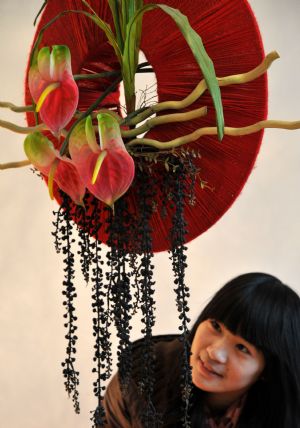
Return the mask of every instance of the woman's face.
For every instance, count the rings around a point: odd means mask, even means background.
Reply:
[[[262,352],[241,337],[233,334],[221,323],[213,319],[208,319],[199,325],[192,343],[190,363],[192,367],[192,380],[195,386],[208,393],[207,396],[210,404],[218,406],[224,406],[228,405],[247,391],[251,385],[257,381],[265,367],[265,360]]]

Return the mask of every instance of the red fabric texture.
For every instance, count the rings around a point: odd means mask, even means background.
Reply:
[[[186,205],[185,216],[188,225],[187,242],[197,237],[213,225],[229,208],[240,193],[252,169],[261,144],[263,131],[251,135],[240,137],[225,136],[221,143],[215,136],[203,137],[189,146],[200,150],[201,156],[196,162],[202,180],[207,181],[209,188],[202,189],[199,180],[196,184],[196,202],[194,206]],[[209,55],[213,61],[218,77],[246,72],[258,65],[265,56],[257,23],[248,3],[244,0],[164,0],[163,3],[178,9],[189,18],[190,24],[199,34]],[[157,78],[157,89],[159,101],[182,99],[192,91],[202,78],[199,68],[182,35],[170,17],[158,9],[144,14],[141,48],[154,70]],[[90,70],[97,72],[119,69],[119,65],[111,47],[107,42],[104,33],[96,27],[92,21],[81,15],[69,13],[46,30],[42,45],[65,44],[69,46],[72,57],[73,74],[86,73]],[[225,125],[232,127],[246,126],[267,118],[267,79],[265,75],[253,82],[221,88],[225,120]],[[166,141],[192,132],[199,127],[216,125],[215,112],[210,95],[207,91],[198,101],[187,109],[191,110],[204,105],[208,106],[208,116],[185,123],[159,126],[147,133],[146,137]],[[168,236],[171,225],[171,215],[164,219],[159,215],[160,195],[158,194],[158,210],[152,214],[151,224],[153,229],[153,251],[162,251],[170,248]],[[112,80],[103,79],[92,81],[80,81],[79,109],[83,111],[101,94]],[[82,2],[78,0],[49,0],[39,23],[37,32],[52,18],[60,12],[67,9],[83,9]],[[112,19],[107,1],[92,0],[91,4],[98,15],[113,26]],[[102,106],[119,106],[119,91],[117,90],[104,101]],[[128,196],[133,212],[136,204],[134,191],[129,190]],[[26,103],[32,103],[26,82]],[[33,115],[27,114],[28,124],[33,125]],[[99,237],[104,243],[107,238],[100,229]]]

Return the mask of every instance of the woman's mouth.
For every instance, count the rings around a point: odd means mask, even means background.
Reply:
[[[206,376],[206,377],[209,376],[223,377],[223,376],[221,373],[217,372],[208,364],[202,361],[200,357],[199,356],[198,363],[199,363],[198,365],[200,372]]]

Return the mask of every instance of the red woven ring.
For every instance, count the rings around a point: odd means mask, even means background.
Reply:
[[[253,167],[260,145],[263,131],[251,135],[240,137],[225,137],[221,143],[213,136],[203,137],[189,146],[199,149],[202,157],[194,161],[200,169],[200,177],[210,186],[202,190],[200,182],[196,183],[196,202],[194,206],[186,205],[185,216],[188,226],[187,243],[211,227],[229,208],[241,191]],[[163,3],[178,9],[189,18],[190,24],[199,34],[209,55],[213,61],[218,77],[247,72],[258,65],[264,57],[263,47],[257,23],[248,3],[244,0],[164,0]],[[141,48],[154,70],[157,78],[157,89],[159,101],[182,99],[192,91],[202,78],[199,68],[183,37],[170,17],[158,9],[144,14]],[[72,57],[73,74],[86,73],[88,69],[97,72],[119,69],[119,64],[103,32],[97,29],[94,23],[82,15],[70,13],[55,22],[44,34],[43,45],[65,44],[69,46]],[[267,114],[267,80],[265,75],[252,82],[241,85],[228,86],[221,89],[225,120],[225,125],[232,127],[246,126],[265,119]],[[205,105],[208,106],[208,116],[183,124],[163,125],[150,131],[146,137],[167,141],[192,132],[199,127],[208,126],[215,126],[215,114],[210,95],[206,92],[189,110]],[[171,223],[171,218],[162,219],[158,211],[152,214],[153,242],[153,251],[161,251],[169,248],[168,234]],[[103,79],[92,82],[79,82],[80,93],[79,110],[85,110],[107,88],[108,80]],[[82,9],[82,2],[78,0],[48,0],[38,28],[37,32],[52,18],[62,11],[69,9]],[[107,1],[92,0],[91,4],[101,18],[113,25]],[[119,94],[118,90],[102,104],[106,106],[118,106]],[[132,206],[136,206],[134,193],[129,191],[128,197]],[[26,79],[26,103],[31,102]],[[33,115],[27,114],[28,124],[33,125]],[[106,238],[100,230],[100,239],[105,242]]]

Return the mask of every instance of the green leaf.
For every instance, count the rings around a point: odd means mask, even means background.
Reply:
[[[122,0],[122,11],[123,29],[123,33],[125,36],[126,38],[126,29],[128,22],[128,0]]]
[[[137,68],[138,62],[139,45],[140,43],[142,27],[142,20],[144,12],[148,10],[153,9],[157,5],[149,5],[141,8],[137,9],[135,13],[131,18],[127,25],[126,30],[126,35],[124,49],[123,53],[122,70],[122,74],[124,83],[124,87],[125,97],[127,108],[130,106],[132,108],[127,111],[127,114],[131,113],[134,109],[135,93],[135,73]],[[140,6],[143,2],[140,0],[136,0],[136,6]]]
[[[35,26],[38,19],[45,7],[46,7],[48,0],[45,0],[43,4],[37,14],[34,20],[33,25]]]
[[[201,70],[212,97],[216,112],[216,116],[219,140],[222,140],[224,133],[224,122],[223,109],[220,90],[216,76],[213,64],[205,49],[201,38],[197,33],[190,25],[187,17],[178,10],[162,4],[148,4],[137,11],[128,24],[123,56],[123,70],[124,88],[127,83],[129,86],[129,90],[132,90],[132,84],[136,70],[135,55],[135,50],[136,26],[137,22],[141,21],[144,13],[154,9],[159,8],[170,16],[174,20],[190,48]]]
[[[142,0],[135,0],[135,10],[137,11],[143,7],[143,5],[144,1]]]
[[[129,22],[134,15],[136,11],[136,3],[135,5],[136,1],[134,0],[128,0],[128,21],[126,22]]]
[[[122,22],[120,22],[120,15],[121,11],[120,2],[119,0],[108,0],[109,5],[113,17],[116,34],[117,42],[120,50],[123,52],[124,45],[124,41],[122,31],[122,27],[121,29]]]
[[[136,25],[136,35],[135,54],[135,62],[136,66],[138,65],[139,55],[141,38],[142,34],[142,20],[139,20]],[[135,11],[136,11],[140,10],[143,6],[143,0],[135,0]]]
[[[88,12],[80,11],[94,21],[98,27],[102,29],[105,33],[110,43],[114,49],[121,65],[122,58],[121,51],[113,32],[111,29],[110,25],[108,24],[100,18],[86,0],[82,0],[82,1],[92,12],[92,14],[86,13]]]

